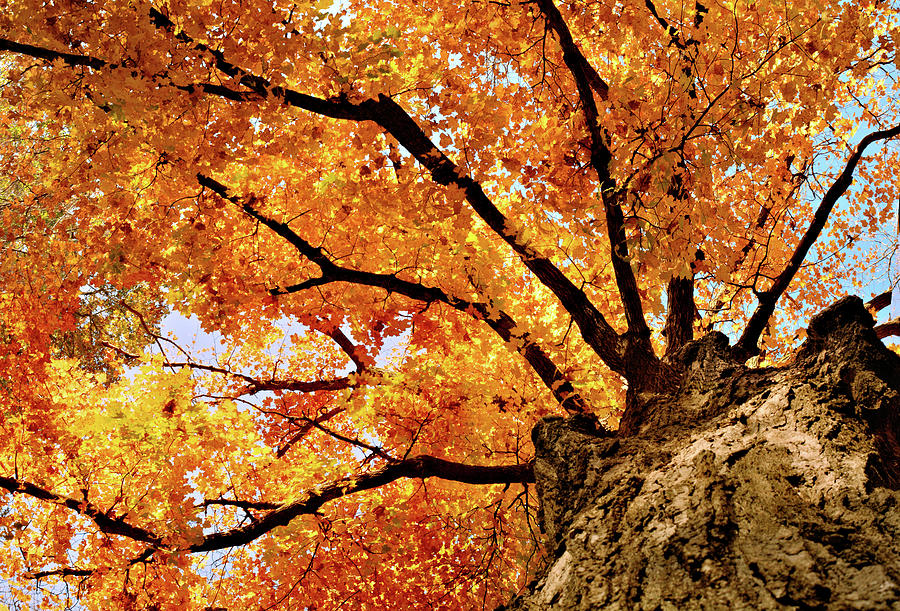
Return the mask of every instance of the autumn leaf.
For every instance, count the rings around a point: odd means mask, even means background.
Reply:
[[[49,3],[15,0],[0,5],[0,427],[0,488],[0,573],[10,576],[8,606],[110,608],[495,608],[530,581],[542,560],[530,430],[544,415],[589,414],[612,436],[622,415],[639,422],[646,397],[677,391],[680,378],[672,356],[702,332],[725,331],[739,361],[778,364],[800,343],[809,314],[847,292],[880,292],[896,283],[893,216],[899,196],[898,117],[898,10],[887,2],[736,2],[687,11],[672,1],[588,4],[577,2],[474,3],[290,2]]]

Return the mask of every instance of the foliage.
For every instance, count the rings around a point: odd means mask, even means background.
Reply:
[[[893,245],[881,239],[900,194],[896,137],[900,23],[896,2],[796,0],[555,2],[310,2],[4,0],[0,14],[3,131],[0,152],[0,335],[0,486],[6,490],[0,517],[0,573],[9,575],[7,604],[48,608],[491,608],[524,585],[540,559],[529,432],[540,416],[569,412],[594,413],[608,429],[639,420],[644,397],[677,388],[679,374],[668,357],[699,333],[719,328],[735,339],[734,354],[757,365],[778,362],[796,345],[795,329],[813,311],[885,271]],[[197,348],[171,336],[171,312],[198,320],[209,339]]]

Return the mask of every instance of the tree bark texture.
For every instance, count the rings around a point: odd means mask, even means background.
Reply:
[[[685,368],[679,393],[652,399],[640,413],[640,421],[623,423],[626,434],[603,438],[585,416],[545,419],[532,431],[537,453],[535,471],[542,508],[541,522],[552,554],[545,570],[505,610],[632,609],[900,609],[900,359],[877,339],[872,318],[860,299],[849,296],[812,319],[807,341],[787,368],[749,369],[731,359],[726,337],[715,333],[689,344],[672,357],[672,365]]]

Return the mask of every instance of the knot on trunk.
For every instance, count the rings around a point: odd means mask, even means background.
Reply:
[[[643,403],[629,406],[620,423],[619,434],[623,436],[632,435],[667,426],[674,423],[686,423],[708,418],[718,413],[724,403],[722,395],[732,395],[736,390],[735,382],[746,370],[745,366],[732,358],[727,337],[722,333],[715,331],[689,343],[667,358],[666,369],[671,375],[680,378],[673,386],[675,393],[660,393],[649,397]]]
[[[875,321],[859,297],[849,295],[811,318],[807,331],[807,339],[795,355],[794,363],[795,367],[801,367],[811,375],[822,375],[823,371],[838,364],[849,365],[856,362],[855,369],[871,369],[880,373],[886,373],[890,370],[893,353],[886,349],[873,330]]]
[[[669,358],[677,369],[683,372],[683,377],[681,385],[681,392],[702,393],[707,392],[721,383],[723,379],[731,377],[736,371],[743,369],[743,365],[734,360],[731,356],[728,338],[721,332],[713,331],[698,340],[690,342]]]
[[[900,490],[900,357],[886,348],[878,338],[874,330],[875,321],[859,297],[848,295],[812,318],[807,331],[807,340],[795,356],[793,368],[797,375],[808,380],[811,384],[833,396],[833,408],[865,421],[873,433],[877,452],[869,457],[867,467],[872,484]]]

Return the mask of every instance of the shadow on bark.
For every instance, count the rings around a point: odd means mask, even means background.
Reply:
[[[652,398],[634,421],[624,423],[618,437],[600,437],[586,417],[545,419],[532,431],[537,453],[535,470],[542,507],[542,523],[552,556],[546,570],[503,610],[552,609],[900,609],[900,435],[900,358],[881,343],[873,332],[874,321],[859,298],[849,296],[812,319],[807,339],[788,368],[752,370],[730,359],[726,336],[714,333],[688,345],[672,357],[673,364],[685,368],[684,383],[675,396]]]

